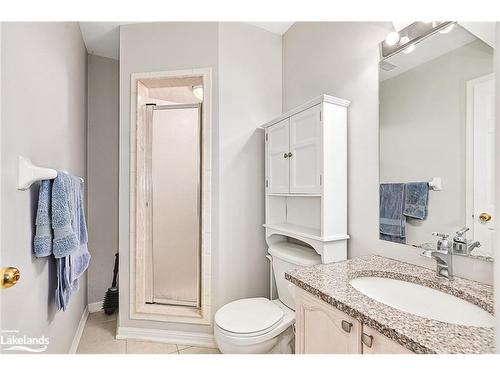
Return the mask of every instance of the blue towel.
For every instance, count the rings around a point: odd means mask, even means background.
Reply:
[[[57,260],[56,266],[58,278],[58,286],[56,290],[56,304],[59,309],[66,310],[72,294],[78,291],[79,287],[79,283],[78,279],[85,271],[88,267],[90,259],[90,255],[88,251],[87,244],[88,238],[84,214],[82,185],[80,179],[62,172],[59,172],[54,182],[52,192],[52,225],[54,230],[53,253]]]
[[[76,187],[74,182],[72,176],[62,172],[58,172],[57,176],[54,181],[52,189],[52,226],[54,231],[53,248],[53,253],[56,258],[67,256],[79,248],[79,237],[78,228],[74,228],[76,223],[72,223],[72,219],[74,219],[76,207]]]
[[[83,207],[83,191],[80,179],[59,171],[57,176],[53,183],[49,180],[42,181],[40,189],[36,223],[36,232],[34,240],[34,252],[37,257],[53,255],[56,259],[56,268],[57,284],[55,292],[55,302],[58,310],[66,310],[71,297],[79,288],[79,278],[89,266],[90,256],[87,246],[88,238]]]
[[[403,214],[408,217],[422,220],[427,217],[428,207],[428,197],[429,189],[428,182],[416,182],[412,183],[406,183],[405,201]]]
[[[379,226],[380,238],[401,243],[406,243],[406,233],[405,231],[406,219],[403,212],[405,197],[405,184],[399,183],[388,183],[386,184],[380,184],[380,197],[379,220]]]
[[[90,254],[87,247],[88,237],[83,205],[83,193],[82,184],[79,178],[75,177],[72,177],[73,182],[74,196],[74,208],[72,218],[72,227],[78,239],[79,246],[71,253],[71,266],[70,279],[72,283],[80,277],[85,272],[88,267],[90,259]]]
[[[52,239],[51,216],[50,210],[51,204],[51,198],[52,180],[42,180],[40,186],[38,204],[36,219],[35,223],[36,227],[36,231],[34,239],[34,253],[36,257],[44,257],[52,254]]]

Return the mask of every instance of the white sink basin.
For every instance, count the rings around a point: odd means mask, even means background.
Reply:
[[[373,299],[397,309],[422,317],[449,323],[478,327],[494,327],[494,316],[481,308],[473,304],[459,298],[437,290],[416,284],[399,280],[377,277],[361,277],[350,280],[350,283],[353,287],[362,293]]]

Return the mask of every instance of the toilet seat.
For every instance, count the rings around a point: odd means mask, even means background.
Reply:
[[[261,303],[271,308],[276,307],[282,311],[281,318],[266,328],[249,333],[237,333],[228,331],[218,324],[225,324],[224,315],[218,315],[214,325],[214,334],[217,344],[222,352],[229,353],[249,354],[268,353],[273,347],[282,348],[280,343],[284,343],[288,349],[291,335],[293,339],[293,332],[291,327],[295,321],[295,312],[278,300],[269,300],[264,298]],[[253,304],[258,305],[255,302],[247,301],[250,305],[249,309],[252,311]],[[289,353],[287,350],[283,353]]]
[[[282,321],[285,313],[281,307],[266,298],[257,297],[259,298],[250,298],[238,300],[230,303],[218,310],[215,316],[215,323],[226,335],[240,337],[253,337],[262,335],[276,328]]]

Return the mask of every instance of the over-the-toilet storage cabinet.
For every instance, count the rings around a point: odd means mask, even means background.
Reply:
[[[293,238],[303,242],[316,250],[322,257],[322,262],[327,263],[346,259],[347,251],[346,242],[349,237],[347,233],[347,109],[349,101],[326,95],[323,95],[286,113],[262,126],[265,130],[266,174],[265,178],[266,198],[266,238],[270,247],[277,241],[284,237]]]

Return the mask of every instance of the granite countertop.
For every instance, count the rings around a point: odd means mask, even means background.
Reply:
[[[421,317],[394,308],[377,301],[365,295],[350,285],[349,281],[357,277],[371,276],[391,278],[411,282],[433,288],[466,300],[493,314],[493,290],[492,286],[456,277],[451,281],[437,276],[434,270],[374,255],[370,255],[341,262],[296,269],[285,274],[286,279],[335,307],[397,342],[412,351],[418,353],[495,353],[494,328],[462,326]]]

